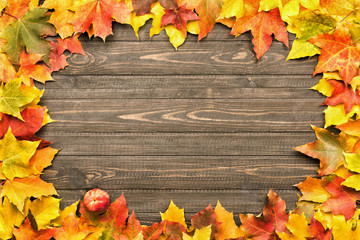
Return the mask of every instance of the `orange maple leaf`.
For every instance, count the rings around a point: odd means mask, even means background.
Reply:
[[[116,0],[87,0],[75,2],[71,10],[75,11],[76,16],[72,23],[76,32],[83,32],[87,31],[91,37],[93,34],[100,37],[104,40],[108,35],[112,34],[112,19],[120,23],[130,23],[131,12],[131,8],[127,6],[124,0],[120,2]],[[91,30],[89,28],[92,26]]]
[[[352,80],[359,72],[358,68],[360,64],[360,46],[353,43],[352,39],[348,29],[344,27],[337,27],[335,31],[331,34],[328,33],[320,34],[312,38],[308,41],[321,48],[321,53],[319,57],[319,61],[315,69],[314,76],[319,73],[325,72],[338,71],[340,75],[345,83],[350,84]]]
[[[56,229],[54,228],[50,228],[45,230],[41,230],[37,231],[32,228],[29,218],[26,218],[26,219],[22,225],[17,229],[16,227],[13,232],[16,238],[16,239],[31,240],[47,240],[52,238],[54,234]]]
[[[38,63],[42,61],[42,56],[43,55],[31,53],[33,54],[26,54],[24,50],[21,54],[19,64],[20,62],[20,67],[17,74],[20,76],[22,75],[25,79],[29,79],[32,78],[43,83],[44,83],[48,80],[54,80],[51,76],[52,70],[44,64],[42,63]]]
[[[254,45],[254,49],[256,53],[257,58],[260,59],[266,51],[270,48],[272,41],[272,34],[274,34],[275,39],[284,43],[289,48],[287,28],[285,24],[281,18],[280,12],[278,8],[275,8],[268,12],[259,12],[252,15],[247,14],[243,17],[238,19],[233,28],[231,32],[232,35],[239,35],[247,31],[251,30],[252,35],[254,37],[252,41]],[[257,6],[253,6],[250,11],[250,13],[253,13]]]

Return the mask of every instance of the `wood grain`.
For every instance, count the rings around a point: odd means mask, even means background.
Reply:
[[[185,207],[187,222],[191,215],[203,209],[210,203],[215,206],[218,198],[226,209],[238,213],[261,213],[268,190],[273,189],[286,201],[289,209],[293,209],[299,193],[293,185],[304,180],[307,175],[315,176],[319,161],[310,159],[295,151],[294,147],[314,141],[315,137],[309,125],[323,126],[323,97],[309,90],[321,77],[311,75],[316,64],[316,58],[285,61],[289,50],[281,43],[275,42],[260,61],[256,60],[249,33],[236,38],[228,35],[229,29],[217,24],[208,37],[198,43],[195,36],[189,35],[187,42],[175,52],[164,32],[152,39],[148,38],[150,23],[139,31],[140,41],[128,26],[114,24],[114,35],[107,38],[104,44],[100,38],[88,40],[86,36],[81,37],[86,55],[76,55],[68,59],[70,66],[54,75],[55,81],[42,86],[46,90],[41,103],[49,108],[51,115],[56,121],[39,132],[39,136],[54,142],[53,147],[61,149],[52,166],[46,169],[42,178],[55,184],[62,199],[62,208],[82,198],[86,191],[95,187],[103,188],[110,193],[112,200],[124,193],[130,209],[135,211],[144,225],[160,220],[159,211],[165,211],[172,198],[179,207]],[[291,42],[295,36],[290,35]]]

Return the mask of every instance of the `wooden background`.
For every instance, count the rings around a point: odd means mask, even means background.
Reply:
[[[230,30],[218,24],[207,38],[198,43],[195,36],[189,36],[185,44],[175,51],[164,33],[149,40],[149,23],[140,32],[140,42],[130,27],[114,24],[114,35],[107,38],[105,44],[98,38],[90,40],[85,36],[81,38],[87,56],[77,55],[69,59],[70,66],[55,75],[56,82],[46,83],[42,104],[48,106],[51,115],[56,122],[48,125],[41,131],[40,136],[54,142],[53,147],[61,149],[52,166],[45,171],[43,178],[53,183],[61,196],[63,208],[83,197],[88,189],[98,187],[108,191],[113,201],[124,192],[130,210],[134,210],[142,223],[147,224],[160,220],[159,211],[165,212],[171,198],[180,208],[184,207],[187,220],[210,203],[215,207],[218,198],[226,209],[235,213],[261,213],[268,192],[271,188],[286,201],[288,210],[294,209],[298,191],[293,185],[304,180],[307,175],[314,176],[319,163],[297,152],[291,148],[316,140],[310,125],[323,126],[323,97],[308,89],[318,81],[319,77],[311,78],[316,64],[316,58],[285,62],[289,50],[281,43],[275,42],[261,60],[257,62],[249,33],[235,39],[228,35]]]

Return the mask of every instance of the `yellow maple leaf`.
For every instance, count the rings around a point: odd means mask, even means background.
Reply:
[[[14,205],[5,197],[3,202],[0,206],[0,238],[7,239],[11,238],[13,232],[14,226],[19,227],[25,218],[24,214],[23,214],[19,211],[15,205]]]
[[[210,225],[201,229],[196,229],[194,235],[192,237],[185,233],[183,235],[183,240],[209,240],[211,235],[211,229],[212,225]]]
[[[30,164],[31,157],[35,154],[36,150],[39,145],[41,141],[32,142],[30,141],[18,141],[9,129],[2,140],[0,140],[0,160],[2,163],[1,171],[6,178],[12,180],[16,177],[21,178],[27,177],[34,174],[40,174],[41,172],[37,171],[37,169]]]
[[[286,232],[277,232],[277,234],[280,238],[282,240],[305,240],[309,237],[311,237],[308,226],[308,223],[304,214],[299,215],[297,214],[290,214],[288,223],[285,223],[286,228],[292,233],[290,234]]]
[[[245,10],[243,0],[225,0],[223,4],[222,9],[220,13],[220,15],[217,20],[224,19],[228,19],[234,17],[237,19],[242,17],[245,13]]]
[[[333,240],[359,240],[360,238],[360,227],[355,227],[359,224],[360,224],[358,219],[353,218],[346,221],[344,216],[342,215],[335,215],[337,216],[333,216],[332,225]]]
[[[180,209],[176,206],[172,200],[171,200],[170,204],[168,208],[165,213],[161,213],[160,211],[162,221],[169,220],[167,221],[177,222],[181,224],[185,227],[187,227],[185,220],[184,209]]]
[[[240,227],[237,226],[234,220],[234,219],[232,211],[231,213],[225,210],[222,206],[218,200],[218,202],[216,208],[214,209],[216,216],[216,221],[221,223],[221,224],[218,229],[218,232],[217,239],[222,240],[232,238],[237,238],[244,235]]]
[[[49,197],[43,197],[39,199],[36,199],[31,203],[30,208],[32,214],[37,224],[38,229],[45,229],[50,226],[51,221],[59,216],[59,213],[60,199],[55,198],[51,196],[47,196]]]
[[[356,105],[354,105],[351,111],[347,114],[345,113],[344,106],[343,104],[339,104],[335,106],[328,106],[326,110],[324,110],[325,116],[325,128],[334,125],[340,125],[349,121],[350,118],[354,116],[355,113],[358,116],[360,116],[360,106]]]

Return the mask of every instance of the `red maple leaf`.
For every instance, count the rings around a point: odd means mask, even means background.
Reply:
[[[324,72],[338,71],[345,83],[350,84],[353,78],[358,75],[360,62],[360,46],[353,43],[349,30],[343,27],[337,27],[335,31],[331,34],[327,33],[319,34],[308,41],[321,48],[321,52],[318,63],[315,69],[314,75]]]
[[[162,234],[164,229],[165,221],[163,221],[159,223],[155,223],[150,226],[146,226],[142,227],[142,232],[144,239],[145,240],[155,240],[159,239],[160,235]]]
[[[359,105],[360,105],[360,92],[357,88],[355,91],[349,86],[344,84],[339,81],[333,80],[328,80],[329,83],[334,87],[334,91],[332,93],[331,97],[328,97],[323,104],[326,105],[330,105],[332,106],[337,105],[343,103],[344,105],[344,109],[347,115],[352,109],[354,104]]]
[[[77,34],[73,36],[68,38],[63,39],[59,38],[57,39],[58,43],[59,43],[57,48],[58,54],[62,54],[63,53],[67,50],[71,52],[72,54],[76,53],[85,55],[83,48],[79,40],[78,41],[79,34]]]
[[[353,217],[356,209],[356,201],[360,200],[360,193],[353,189],[341,185],[342,181],[346,181],[342,178],[334,175],[331,175],[323,177],[326,189],[332,196],[325,201],[322,205],[322,209],[326,212],[331,212],[336,215],[344,215],[345,219],[348,220]]]
[[[331,229],[325,230],[325,229],[321,223],[313,217],[311,221],[311,223],[309,227],[309,231],[312,237],[311,240],[331,240],[332,238],[332,231]]]
[[[110,0],[86,0],[79,3],[75,6],[71,9],[75,11],[76,17],[71,23],[72,23],[76,32],[83,32],[88,31],[90,36],[94,35],[105,39],[108,35],[112,34],[112,20],[122,23],[130,23],[131,10],[124,1]],[[91,24],[92,28],[90,29]]]
[[[264,207],[262,216],[259,217],[252,214],[245,214],[247,215],[240,214],[240,219],[242,223],[241,227],[245,234],[244,239],[250,238],[254,240],[261,240],[270,239],[270,236],[276,236],[276,231],[280,232],[284,232],[286,229],[285,223],[287,223],[289,216],[286,212],[286,206],[284,201],[277,195],[271,190],[268,194],[268,204]]]
[[[29,240],[48,240],[52,238],[54,234],[56,229],[54,228],[49,228],[45,230],[41,230],[37,231],[32,228],[29,218],[26,218],[26,219],[22,225],[18,229],[16,228],[14,229],[13,234],[15,235],[16,239]]]
[[[279,9],[275,8],[268,12],[260,12],[256,13],[251,17],[247,15],[242,18],[239,18],[235,24],[231,32],[232,35],[238,35],[250,30],[253,36],[253,40],[252,41],[254,45],[254,49],[256,53],[257,58],[260,59],[263,55],[270,47],[272,43],[272,34],[274,34],[275,39],[284,43],[289,48],[287,29],[285,24],[281,18]]]
[[[165,13],[162,18],[161,23],[161,27],[163,27],[169,24],[173,24],[176,28],[182,32],[183,36],[187,36],[187,27],[186,25],[188,21],[197,20],[201,19],[193,12],[193,11],[186,8],[186,4],[179,7],[178,8],[177,5],[172,8],[165,9]]]
[[[35,134],[42,126],[44,115],[46,108],[45,107],[41,108],[28,108],[22,111],[21,115],[24,121],[22,121],[15,117],[4,114],[0,122],[0,139],[5,135],[9,128],[13,129],[12,130],[12,134],[16,137],[24,139],[28,138],[32,138]]]
[[[187,232],[187,228],[180,223],[176,222],[166,221],[165,225],[165,229],[164,231],[167,236],[167,240],[182,240],[183,238],[183,233],[185,233]]]
[[[59,45],[58,42],[51,41],[50,43],[53,49],[52,50],[50,54],[50,58],[49,60],[52,72],[53,71],[60,71],[58,70],[63,69],[68,65],[69,65],[66,60],[68,58],[63,53],[59,53],[58,48]]]
[[[191,222],[192,226],[196,229],[201,229],[207,226],[212,225],[211,239],[215,239],[215,238],[218,233],[218,229],[221,224],[221,223],[216,221],[216,214],[211,205],[210,203],[209,206],[191,217]]]

